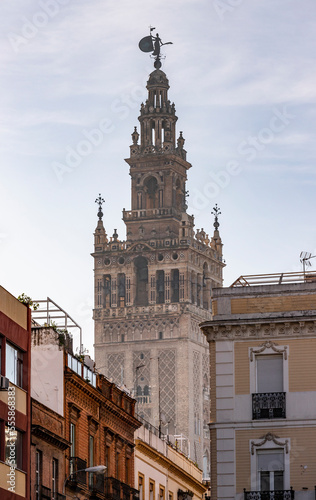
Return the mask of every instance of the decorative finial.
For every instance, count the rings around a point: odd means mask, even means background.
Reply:
[[[139,43],[139,48],[144,52],[152,52],[152,56],[155,56],[154,67],[159,70],[161,66],[161,54],[160,50],[163,45],[171,44],[174,42],[167,42],[163,43],[158,33],[154,37],[151,32],[157,28],[153,27],[150,27],[150,32],[149,36],[142,38]]]
[[[101,196],[101,194],[99,194],[99,197],[95,200],[95,204],[96,202],[99,206],[99,209],[97,214],[99,218],[99,220],[102,220],[103,215],[102,208],[102,204],[106,202],[105,201]]]
[[[219,215],[221,214],[220,210],[217,205],[216,203],[214,208],[213,206],[213,211],[210,213],[215,216],[215,220],[213,225],[214,225],[215,230],[217,231],[219,227],[218,216]]]

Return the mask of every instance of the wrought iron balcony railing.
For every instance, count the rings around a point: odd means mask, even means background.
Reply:
[[[66,496],[65,495],[61,493],[57,493],[55,497],[56,499],[57,500],[66,500]]]
[[[105,498],[108,500],[139,500],[139,491],[113,477],[109,477],[105,479]]]
[[[40,497],[38,497],[42,500],[50,500],[51,498],[51,489],[46,487],[42,485],[41,488],[40,492],[41,490]]]
[[[70,460],[70,474],[73,474],[72,475],[69,480],[69,484],[75,484],[86,485],[86,472],[81,469],[85,469],[87,468],[87,464],[86,460],[83,460],[77,457],[71,457]],[[76,472],[79,471],[81,472]]]
[[[282,392],[275,393],[262,393],[252,394],[252,420],[265,419],[286,418],[286,393]]]
[[[244,488],[244,500],[294,500],[294,491],[291,486],[290,490],[285,490],[263,491],[246,491]]]
[[[104,474],[93,473],[89,473],[89,490],[93,492],[98,493],[104,494],[105,490],[105,481]]]

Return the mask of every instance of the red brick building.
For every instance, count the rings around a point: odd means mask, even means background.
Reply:
[[[125,500],[132,500],[138,496],[138,491],[134,489],[134,431],[142,425],[135,417],[135,400],[105,377],[94,372],[94,364],[89,356],[77,356],[73,354],[69,337],[56,328],[52,328],[33,323],[32,332],[32,406],[33,410],[32,423],[32,498],[37,499],[63,500],[76,497],[80,499],[100,499],[113,498]],[[104,465],[107,469],[101,474],[84,470],[84,469]]]
[[[31,331],[31,314],[29,308],[20,302],[2,287],[0,287],[0,425],[0,500],[19,500],[23,498],[30,499],[30,423],[31,419],[30,400],[30,353]]]

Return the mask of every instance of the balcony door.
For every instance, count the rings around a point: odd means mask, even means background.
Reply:
[[[257,393],[274,393],[283,392],[283,355],[263,355],[261,356],[256,356],[257,372]]]
[[[259,488],[261,492],[270,491],[284,491],[284,454],[283,450],[279,449],[274,450],[258,450],[257,453],[258,480],[259,484]]]

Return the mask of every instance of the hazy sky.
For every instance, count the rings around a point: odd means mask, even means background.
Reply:
[[[83,328],[84,342],[93,356],[93,258],[93,234],[97,220],[95,199],[100,192],[105,199],[104,222],[108,236],[117,228],[120,239],[126,239],[121,209],[130,209],[130,179],[124,158],[128,157],[132,131],[138,120],[140,104],[146,97],[145,84],[153,67],[151,57],[138,49],[138,41],[149,33],[149,26],[155,26],[163,42],[172,41],[163,51],[166,57],[162,67],[170,81],[170,100],[175,102],[178,119],[177,131],[183,130],[188,160],[193,166],[188,175],[189,211],[195,215],[196,227],[213,233],[212,208],[216,202],[221,208],[220,227],[227,267],[224,272],[224,285],[229,286],[239,275],[302,270],[298,256],[303,249],[316,254],[315,225],[316,31],[316,0],[159,0],[93,0],[1,1],[1,41],[0,60],[1,84],[1,181],[0,196],[1,210],[0,231],[1,285],[16,296],[23,292],[35,299],[50,297],[69,313]]]

